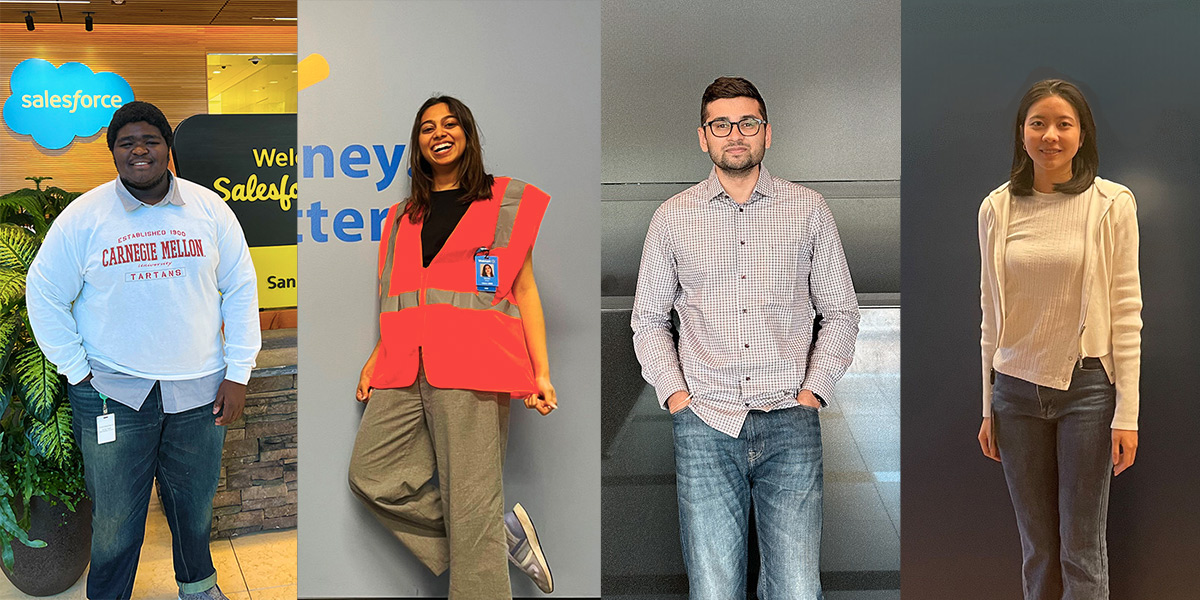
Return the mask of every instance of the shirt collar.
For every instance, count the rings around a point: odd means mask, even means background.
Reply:
[[[759,175],[752,193],[746,204],[749,204],[757,200],[758,196],[771,198],[775,196],[775,188],[771,177],[765,166],[759,164]],[[705,182],[706,188],[706,198],[713,200],[717,199],[724,195],[725,191],[717,175],[715,164]]]
[[[167,176],[170,182],[169,188],[165,197],[159,202],[154,205],[149,205],[135,198],[118,176],[116,183],[116,191],[126,212],[131,212],[144,206],[157,206],[167,204],[182,206],[185,204],[179,191],[176,179],[169,170]]]

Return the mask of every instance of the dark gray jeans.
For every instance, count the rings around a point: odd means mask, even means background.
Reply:
[[[163,413],[161,385],[156,382],[138,411],[110,399],[106,404],[89,381],[67,387],[73,414],[73,433],[83,455],[86,487],[92,499],[91,567],[88,574],[87,598],[117,600],[133,598],[135,576],[143,540],[153,480],[158,480],[164,512],[172,535],[173,564],[180,595],[204,592],[218,583],[210,549],[213,498],[219,482],[225,427],[216,425],[211,403],[182,413]],[[97,439],[97,417],[103,414],[105,404],[116,423],[116,440],[100,445]]]
[[[1111,469],[1111,424],[1115,408],[1115,390],[1097,359],[1087,359],[1074,369],[1069,389],[1064,392],[998,373],[993,386],[993,410],[995,434],[1018,523],[1023,551],[1023,584],[1025,600],[1108,600],[1109,594],[1106,525]]]

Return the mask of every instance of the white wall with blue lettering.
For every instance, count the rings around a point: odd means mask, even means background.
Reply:
[[[346,471],[362,408],[353,398],[359,371],[377,339],[376,259],[383,211],[408,193],[408,135],[417,107],[432,94],[457,96],[471,108],[482,131],[485,164],[491,173],[519,177],[553,196],[534,253],[535,270],[546,316],[552,377],[560,398],[560,409],[545,418],[514,401],[505,474],[506,505],[521,501],[535,518],[555,574],[556,594],[571,597],[600,596],[599,320],[600,186],[600,2],[415,2],[299,0],[299,58],[320,53],[329,62],[330,77],[299,92],[299,455],[299,593],[306,597],[445,596],[447,576],[434,577],[359,504],[346,485]],[[540,596],[532,583],[513,570],[515,596]]]

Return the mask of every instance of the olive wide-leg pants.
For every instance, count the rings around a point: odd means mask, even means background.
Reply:
[[[503,510],[502,470],[508,432],[509,395],[434,388],[427,382],[422,364],[416,382],[407,388],[374,390],[363,415],[354,446],[349,472],[350,488],[416,557],[435,574],[450,570],[449,598],[458,600],[511,598]]]

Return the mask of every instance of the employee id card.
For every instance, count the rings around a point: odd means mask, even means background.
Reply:
[[[97,428],[97,444],[103,444],[115,441],[116,437],[115,414],[108,413],[107,408],[107,396],[100,394],[103,404],[103,414],[97,416],[96,420]]]
[[[475,270],[477,290],[481,292],[496,292],[498,285],[498,262],[497,257],[488,254],[488,249],[480,247],[476,252],[475,257]]]

